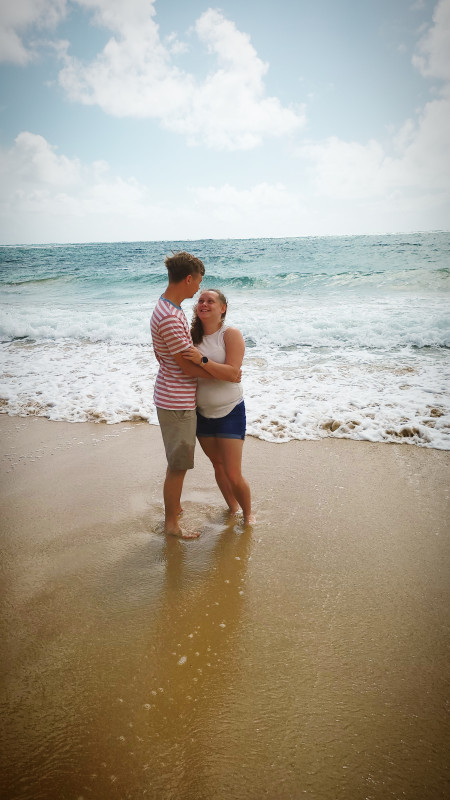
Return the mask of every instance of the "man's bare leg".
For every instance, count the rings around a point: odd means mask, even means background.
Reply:
[[[165,510],[165,533],[186,539],[198,538],[199,532],[191,533],[183,531],[179,525],[178,518],[181,507],[180,501],[186,470],[170,470],[168,467],[163,491]]]

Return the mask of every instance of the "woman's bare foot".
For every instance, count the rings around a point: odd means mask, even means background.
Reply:
[[[180,527],[174,528],[169,528],[165,527],[165,534],[170,535],[183,539],[195,539],[199,537],[201,533],[197,532],[184,531]]]
[[[247,525],[254,525],[256,522],[256,518],[254,514],[252,513],[250,513],[247,518],[244,515],[244,524]]]
[[[240,510],[240,508],[238,504],[237,506],[232,508],[230,507],[227,509],[230,516],[236,516],[239,514]]]

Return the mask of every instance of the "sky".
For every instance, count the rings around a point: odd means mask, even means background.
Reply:
[[[369,234],[450,229],[450,0],[220,0],[220,6],[201,0],[0,0],[0,244],[170,240]]]

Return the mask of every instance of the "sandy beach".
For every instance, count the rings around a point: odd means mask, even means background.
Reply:
[[[183,525],[201,530],[199,540],[184,542],[161,534],[163,514],[161,490],[165,464],[159,428],[143,423],[111,425],[62,423],[3,415],[0,419],[2,446],[1,527],[3,602],[2,627],[2,796],[7,800],[103,800],[146,797],[161,800],[281,800],[306,797],[315,800],[432,800],[447,797],[450,777],[448,712],[450,620],[449,452],[425,448],[329,439],[273,444],[249,437],[244,448],[244,473],[252,486],[257,524],[252,530],[228,519],[208,461],[197,447],[195,469],[186,476]]]

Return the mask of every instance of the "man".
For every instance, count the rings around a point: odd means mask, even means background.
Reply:
[[[156,305],[151,318],[151,329],[154,352],[160,366],[155,384],[154,399],[165,448],[168,465],[164,484],[165,528],[166,533],[187,539],[197,538],[199,533],[186,532],[181,529],[178,519],[181,512],[181,494],[186,471],[193,468],[196,431],[196,377],[209,377],[202,368],[183,358],[183,354],[192,344],[189,326],[181,306],[183,300],[193,297],[199,289],[205,269],[201,260],[186,252],[179,252],[165,259],[169,282],[167,288]]]

